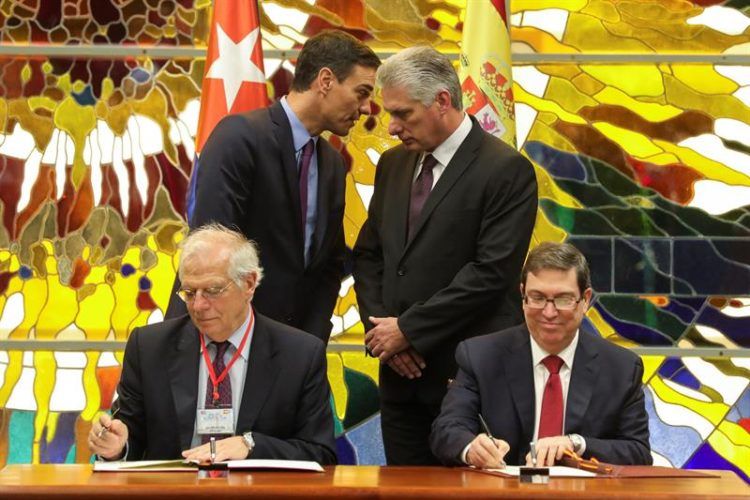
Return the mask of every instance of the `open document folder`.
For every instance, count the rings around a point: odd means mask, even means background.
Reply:
[[[553,466],[547,468],[549,471],[549,477],[594,477],[597,475],[592,472],[565,466]],[[511,465],[498,469],[487,469],[486,472],[495,473],[500,475],[504,475],[516,477],[520,476],[521,466],[509,466]]]
[[[158,460],[123,462],[106,462],[100,461],[94,462],[94,472],[186,472],[199,470],[198,462],[179,460]],[[223,462],[217,462],[213,465],[224,466],[230,470],[279,470],[321,472],[325,471],[319,463],[311,461],[252,459],[234,460]]]

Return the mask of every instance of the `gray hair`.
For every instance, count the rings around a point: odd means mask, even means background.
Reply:
[[[379,68],[376,75],[377,84],[381,87],[401,87],[407,90],[410,97],[426,106],[430,105],[440,91],[446,90],[450,94],[452,107],[460,111],[463,107],[461,86],[457,74],[448,57],[429,46],[415,46],[401,51],[387,59]]]
[[[206,254],[209,245],[219,243],[229,251],[228,277],[238,285],[242,284],[242,280],[254,272],[257,276],[256,286],[263,278],[263,269],[260,265],[257,244],[245,237],[242,233],[229,229],[219,223],[209,223],[192,230],[186,238],[181,242],[180,247],[182,251],[179,260],[179,275],[182,280],[183,262],[193,258],[200,258],[209,259],[214,257]]]
[[[530,251],[522,271],[522,277],[521,282],[525,289],[528,273],[536,274],[539,271],[545,269],[551,269],[563,271],[567,271],[571,269],[575,269],[579,290],[582,295],[586,289],[591,288],[590,273],[588,264],[584,255],[574,246],[568,243],[544,242]]]

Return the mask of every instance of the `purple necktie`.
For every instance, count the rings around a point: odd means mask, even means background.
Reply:
[[[210,377],[208,377],[205,401],[205,408],[226,407],[232,407],[232,391],[230,377],[228,374],[219,384],[218,389],[219,395],[219,399],[214,402],[213,395],[214,388]],[[224,357],[228,347],[232,344],[228,341],[218,343],[214,342],[216,349],[216,353],[213,360],[213,369],[217,377],[221,375],[224,371],[226,366],[224,361]],[[211,435],[202,435],[201,438],[202,443],[207,443],[210,439]],[[223,435],[212,435],[219,439],[227,437]]]
[[[418,219],[425,203],[431,191],[433,183],[433,169],[438,163],[436,159],[431,154],[427,154],[423,161],[421,171],[414,183],[412,187],[408,223],[408,240],[411,240]]]
[[[304,240],[307,213],[308,191],[308,183],[309,171],[312,157],[314,153],[315,145],[313,139],[311,139],[303,146],[299,161],[299,185],[301,216],[301,229]]]

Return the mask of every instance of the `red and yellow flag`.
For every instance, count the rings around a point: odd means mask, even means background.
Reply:
[[[514,101],[512,87],[512,69],[508,18],[504,0],[472,0],[467,2],[463,31],[460,75],[466,111],[475,116],[484,129],[516,147]]]
[[[263,57],[257,0],[214,0],[213,12],[201,96],[201,102],[196,141],[196,154],[188,192],[187,211],[188,221],[192,213],[194,204],[196,175],[199,167],[199,156],[206,140],[217,123],[227,114],[243,112],[266,106],[268,102],[266,83],[263,65]]]

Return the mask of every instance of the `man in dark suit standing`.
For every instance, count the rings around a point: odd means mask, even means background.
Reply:
[[[366,331],[367,350],[380,359],[380,399],[383,436],[387,463],[410,465],[438,463],[429,450],[428,435],[449,381],[455,374],[454,350],[460,340],[520,323],[521,315],[516,283],[531,236],[537,207],[537,185],[532,165],[516,151],[481,129],[477,121],[462,111],[460,82],[449,60],[430,47],[414,47],[391,57],[378,69],[377,80],[382,89],[383,107],[390,115],[389,133],[398,136],[402,144],[384,153],[377,166],[374,192],[366,220],[354,249],[354,277],[360,312]]]
[[[225,117],[213,130],[202,151],[197,179],[195,209],[189,222],[191,229],[213,221],[236,228],[259,244],[267,279],[253,301],[258,311],[274,319],[309,332],[327,343],[331,329],[330,320],[344,272],[345,245],[342,222],[344,213],[346,168],[342,157],[320,134],[325,131],[345,136],[363,114],[369,114],[375,71],[381,62],[372,50],[348,34],[337,31],[325,31],[309,39],[300,51],[290,93],[268,108]],[[173,317],[185,311],[182,304],[173,298],[167,317]]]
[[[186,303],[189,315],[135,329],[127,341],[114,419],[105,414],[92,425],[88,440],[90,451],[107,460],[187,459],[206,460],[210,457],[208,441],[213,436],[216,441],[216,460],[255,458],[313,460],[323,464],[336,463],[334,429],[326,369],[325,346],[319,339],[254,312],[250,303],[263,275],[255,245],[240,234],[216,224],[196,229],[183,241],[179,270],[181,282],[180,296]]]
[[[531,465],[530,442],[535,441],[537,465],[553,465],[568,449],[586,458],[594,457],[601,461],[619,464],[650,464],[648,417],[645,409],[642,384],[643,364],[638,356],[593,334],[579,332],[579,327],[590,302],[592,293],[588,266],[582,254],[570,244],[543,243],[531,251],[523,271],[521,284],[525,325],[461,342],[456,352],[459,371],[444,400],[441,413],[434,424],[431,442],[434,453],[447,465],[468,464],[484,468],[501,466],[505,463],[516,465]],[[486,419],[493,441],[480,426],[479,413]]]

